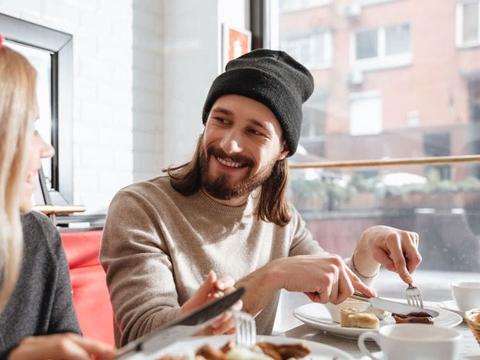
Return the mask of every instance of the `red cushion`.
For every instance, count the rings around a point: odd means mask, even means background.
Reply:
[[[90,338],[113,344],[114,344],[113,321],[113,314],[104,271],[99,262],[99,254],[102,231],[85,231],[83,232],[67,232],[61,233],[62,242],[65,250],[69,265],[73,291],[73,300],[80,326],[84,336]]]

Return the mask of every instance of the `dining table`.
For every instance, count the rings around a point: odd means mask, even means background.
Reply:
[[[314,328],[302,322],[294,317],[293,313],[295,308],[305,304],[308,300],[301,294],[282,291],[277,314],[273,335],[306,340],[320,343],[337,348],[347,353],[352,357],[356,359],[368,360],[368,357],[363,356],[357,344],[357,339],[343,338],[322,330]],[[460,359],[480,360],[480,345],[475,339],[472,333],[464,321],[454,329],[462,334]],[[377,344],[373,342],[368,342],[367,347],[374,352],[381,352]],[[325,307],[325,316],[329,316]]]

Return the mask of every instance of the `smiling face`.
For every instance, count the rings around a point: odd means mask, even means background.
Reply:
[[[278,121],[270,109],[261,103],[249,98],[237,95],[226,95],[217,99],[210,112],[205,128],[201,150],[202,185],[207,193],[217,199],[226,200],[234,199],[244,201],[253,190],[259,186],[269,177],[276,162],[283,159],[289,154],[282,138],[282,130]]]
[[[32,195],[37,183],[38,176],[38,172],[41,166],[41,159],[51,158],[55,152],[52,146],[44,141],[36,129],[32,135],[32,139],[30,143],[30,147],[28,150],[28,165],[26,178],[22,188],[21,199],[21,211],[25,213],[30,211],[32,208]]]

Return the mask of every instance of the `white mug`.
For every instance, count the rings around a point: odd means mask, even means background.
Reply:
[[[452,283],[452,290],[453,296],[460,311],[467,311],[471,309],[480,307],[480,282],[468,281],[463,282],[456,282]]]
[[[372,359],[385,359],[392,360],[415,359],[448,360],[453,360],[458,358],[460,350],[460,344],[461,334],[455,330],[439,326],[424,324],[394,324],[381,327],[378,332],[366,332],[361,334],[358,340],[358,345],[362,353]],[[366,348],[365,343],[366,339],[372,339],[379,345],[382,350],[383,354],[381,358],[372,353]]]

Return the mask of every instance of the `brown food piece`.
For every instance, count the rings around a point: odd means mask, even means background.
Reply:
[[[207,345],[204,345],[198,349],[195,355],[200,356],[206,359],[207,360],[226,360],[226,354],[224,353],[220,350],[215,348],[210,345],[206,344]]]
[[[310,354],[310,349],[301,343],[279,345],[266,342],[258,342],[257,345],[265,354],[271,357],[276,360],[285,360],[294,358],[297,359],[302,358]]]
[[[273,345],[273,344],[265,342],[258,342],[257,345],[262,351],[264,354],[270,357],[275,360],[283,360],[281,354],[277,352],[276,348]]]
[[[425,312],[410,312],[412,313],[408,313],[407,316],[418,317],[431,317],[431,315]]]
[[[432,324],[434,323],[433,319],[428,313],[422,312],[413,312],[406,315],[398,314],[392,314],[396,322],[397,323],[401,324],[402,323],[417,323]]]
[[[480,313],[477,313],[472,316],[472,320],[473,322],[479,324],[480,326]]]
[[[226,354],[235,347],[235,345],[234,341],[230,340],[221,347],[220,350],[221,351],[225,354]]]

